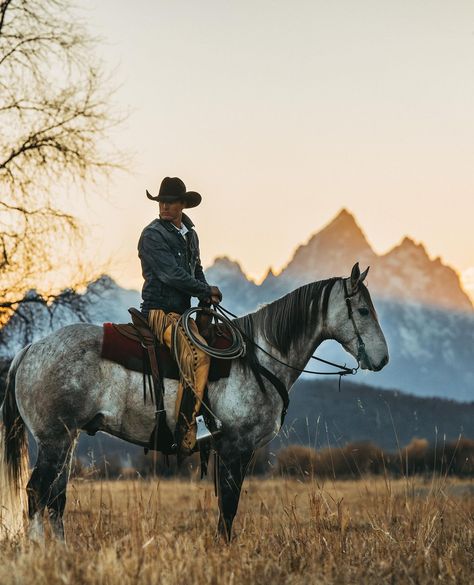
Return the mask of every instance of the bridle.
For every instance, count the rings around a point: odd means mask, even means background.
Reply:
[[[357,339],[358,346],[357,359],[358,363],[358,367],[360,367],[360,363],[363,358],[369,367],[372,367],[371,361],[365,349],[365,344],[360,333],[354,318],[354,314],[352,304],[352,299],[358,292],[358,287],[353,292],[349,294],[347,287],[346,279],[343,279],[344,295],[347,308],[348,312],[348,317],[352,322]]]

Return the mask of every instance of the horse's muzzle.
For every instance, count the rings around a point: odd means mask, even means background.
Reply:
[[[386,355],[377,366],[373,366],[373,371],[378,371],[382,370],[389,361],[389,357],[390,356]]]

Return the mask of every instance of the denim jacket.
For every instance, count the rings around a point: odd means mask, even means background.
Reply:
[[[191,306],[190,301],[192,296],[200,299],[209,298],[211,294],[211,290],[205,278],[200,259],[199,244],[198,236],[193,228],[193,224],[189,217],[183,214],[182,221],[189,231],[184,238],[170,221],[156,219],[144,228],[138,243],[138,254],[140,258],[144,280],[141,309],[146,316],[151,309],[161,309],[167,312],[175,312],[181,314]]]

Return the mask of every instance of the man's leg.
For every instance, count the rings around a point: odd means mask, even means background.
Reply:
[[[200,410],[208,378],[210,363],[210,356],[194,345],[186,334],[183,328],[179,326],[176,338],[177,351],[181,373],[182,381],[179,386],[176,404],[176,415],[177,425],[184,427],[179,447],[183,452],[190,452],[194,449],[196,441],[196,416]],[[183,396],[183,381],[185,386],[189,387],[193,393],[192,398],[194,403],[191,409],[184,409],[188,411],[187,419],[184,415],[181,408]],[[178,315],[171,313],[167,316],[174,321],[164,330],[163,341],[171,349],[173,341],[173,335]],[[204,338],[200,335],[194,320],[190,319],[189,326],[194,336],[206,345]]]

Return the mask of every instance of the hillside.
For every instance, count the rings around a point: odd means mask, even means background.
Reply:
[[[341,392],[338,392],[337,380],[301,380],[295,384],[290,396],[291,401],[286,424],[282,435],[276,440],[280,444],[287,442],[320,447],[331,445],[343,445],[349,442],[370,440],[384,449],[394,450],[409,443],[413,437],[426,438],[429,442],[455,440],[461,435],[474,439],[474,402],[463,403],[437,398],[423,398],[398,391],[376,388],[343,380]]]

